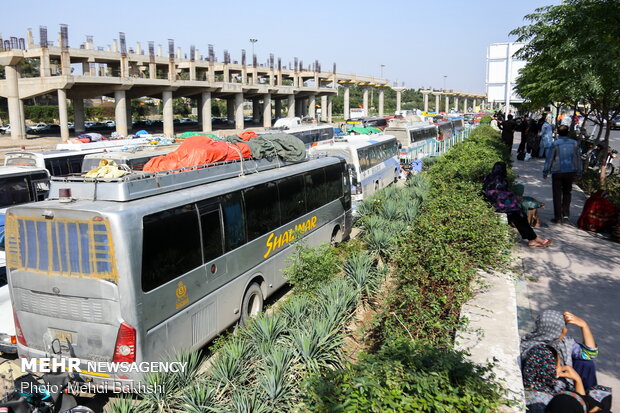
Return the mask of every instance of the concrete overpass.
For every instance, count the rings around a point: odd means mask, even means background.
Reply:
[[[155,54],[154,42],[149,42],[148,50],[144,51],[139,43],[128,51],[123,32],[107,50],[95,47],[91,36],[78,48],[69,48],[68,43],[67,25],[61,25],[61,35],[56,47],[47,42],[47,28],[40,27],[40,44],[34,43],[32,34],[29,30],[25,41],[0,41],[0,65],[5,67],[6,78],[0,81],[0,96],[7,97],[12,139],[22,139],[25,135],[23,100],[48,93],[56,93],[58,97],[61,135],[66,140],[69,136],[67,99],[71,99],[74,113],[76,135],[84,131],[84,99],[106,96],[115,98],[116,131],[126,136],[131,123],[131,99],[142,97],[162,98],[164,134],[170,136],[174,135],[172,99],[176,97],[197,97],[199,104],[198,114],[204,132],[211,132],[212,99],[218,98],[227,100],[227,112],[229,119],[234,119],[236,129],[243,129],[243,102],[252,100],[254,119],[262,118],[264,127],[270,127],[272,116],[281,117],[285,109],[288,117],[308,115],[314,117],[317,99],[321,100],[321,119],[330,122],[332,117],[332,98],[337,92],[337,84],[344,86],[345,100],[345,116],[349,113],[348,93],[350,84],[365,86],[364,107],[368,109],[368,87],[379,88],[379,114],[384,112],[383,90],[388,86],[388,80],[365,76],[337,73],[335,63],[331,71],[323,71],[317,60],[309,67],[296,59],[294,67],[285,67],[271,55],[267,64],[259,66],[255,54],[248,65],[244,49],[241,62],[232,61],[228,52],[224,51],[224,62],[218,62],[210,45],[206,59],[192,46],[188,57],[180,48],[175,49],[173,40],[169,40],[168,53],[164,55],[161,45]],[[32,59],[38,63],[39,71],[36,77],[21,77],[20,65],[25,59]]]
[[[421,90],[424,100],[424,110],[429,111],[429,95],[432,94],[435,96],[435,111],[439,112],[441,107],[441,97],[443,96],[445,100],[444,109],[445,112],[450,112],[451,109],[455,109],[458,113],[462,109],[463,113],[468,112],[470,107],[476,107],[478,102],[479,101],[483,107],[486,106],[486,94],[478,94],[452,90]],[[471,98],[472,105],[468,106]],[[453,98],[451,106],[450,99]]]

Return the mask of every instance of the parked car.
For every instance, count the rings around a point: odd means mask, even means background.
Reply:
[[[611,129],[620,129],[620,115],[619,115],[615,117],[611,120]]]
[[[48,125],[45,123],[39,122],[41,123],[37,123],[29,128],[31,129],[29,130],[35,131],[46,127]]]
[[[43,127],[37,130],[32,131],[33,134],[45,134],[60,133],[60,125],[54,124],[48,124]]]
[[[103,120],[103,125],[108,128],[115,128],[116,126],[115,121],[111,120],[105,120],[104,122]]]

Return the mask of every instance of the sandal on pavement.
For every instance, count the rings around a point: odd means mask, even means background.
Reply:
[[[528,243],[528,246],[531,248],[545,248],[551,245],[552,241],[553,240],[548,239],[546,241],[540,242]]]

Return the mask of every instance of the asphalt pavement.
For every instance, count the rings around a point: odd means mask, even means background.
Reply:
[[[523,242],[517,249],[522,275],[517,290],[519,329],[521,335],[531,331],[536,314],[546,309],[572,312],[588,322],[599,348],[599,356],[596,362],[599,384],[612,387],[616,393],[613,402],[613,411],[620,411],[620,307],[618,299],[620,295],[620,244],[600,235],[578,229],[576,223],[587,197],[577,186],[573,185],[570,223],[555,225],[550,223],[553,213],[551,178],[542,179],[543,160],[516,161],[515,156],[520,136],[516,133],[513,149],[513,168],[518,175],[518,182],[525,184],[525,195],[533,197],[546,204],[546,208],[539,210],[539,216],[550,228],[535,229],[539,236],[552,239],[553,243],[548,249],[531,249]],[[620,132],[614,130],[610,143],[612,147],[620,148]],[[568,331],[576,340],[581,341],[581,331],[571,324]]]

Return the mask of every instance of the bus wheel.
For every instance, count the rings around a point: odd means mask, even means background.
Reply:
[[[256,317],[263,309],[263,296],[262,291],[258,283],[252,283],[247,289],[244,296],[242,304],[241,316],[239,322],[241,326],[246,326],[251,318]]]

